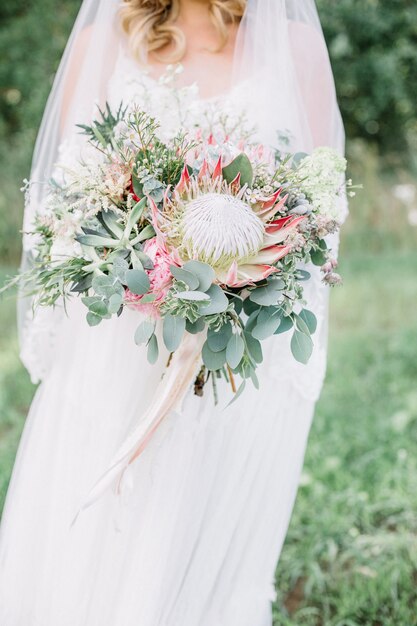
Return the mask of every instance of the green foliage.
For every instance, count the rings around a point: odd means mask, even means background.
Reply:
[[[417,3],[413,0],[317,0],[335,74],[339,100],[349,138],[359,137],[376,143],[382,152],[391,154],[400,160],[409,156],[417,137],[417,105],[415,79],[417,72]]]
[[[66,43],[69,32],[79,6],[79,0],[69,0],[57,3],[52,0],[13,0],[13,2],[1,2],[0,10],[0,94],[0,258],[16,261],[20,253],[20,231],[22,219],[23,197],[20,191],[23,178],[29,175],[30,163],[33,147],[45,102],[49,92],[59,59]]]
[[[416,626],[417,526],[417,467],[417,410],[415,345],[417,341],[416,318],[406,312],[412,310],[417,296],[416,272],[417,262],[415,254],[386,254],[377,255],[357,254],[344,256],[341,264],[345,282],[343,288],[332,291],[331,339],[327,380],[315,416],[295,510],[277,572],[278,601],[275,607],[274,626]],[[358,310],[363,313],[358,325]]]

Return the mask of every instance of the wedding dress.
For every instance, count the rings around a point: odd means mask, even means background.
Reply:
[[[231,388],[219,381],[217,406],[208,386],[202,399],[189,390],[181,411],[169,415],[130,470],[120,496],[109,490],[70,526],[81,500],[106,468],[113,455],[150,402],[165,367],[167,354],[162,354],[156,365],[148,365],[145,349],[136,346],[132,338],[141,318],[138,313],[127,309],[119,319],[111,319],[92,329],[85,323],[85,308],[77,299],[70,303],[68,312],[43,310],[37,323],[41,333],[52,315],[61,317],[50,340],[48,356],[36,371],[37,343],[36,323],[24,357],[35,378],[42,378],[30,410],[18,450],[0,528],[0,626],[272,626],[271,603],[274,597],[274,573],[291,515],[313,413],[325,374],[328,290],[321,282],[319,268],[311,267],[312,278],[306,285],[307,306],[318,316],[315,351],[307,366],[294,362],[286,335],[278,335],[264,342],[264,363],[259,367],[260,391],[248,385],[243,395],[229,407]],[[196,84],[178,89],[173,80],[175,69],[169,69],[161,81],[153,79],[121,51],[108,86],[107,98],[114,108],[121,102],[136,102],[160,120],[160,133],[168,136],[180,127],[201,127],[207,130],[218,123],[222,114],[244,110],[248,85],[211,99],[201,98]],[[71,159],[71,146],[62,146],[62,160]]]

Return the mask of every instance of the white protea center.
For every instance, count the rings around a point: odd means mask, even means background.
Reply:
[[[250,257],[258,252],[263,244],[265,228],[263,222],[243,200],[230,194],[205,193],[191,200],[185,204],[181,220],[182,240],[188,256],[209,263],[214,267],[220,267],[228,265],[233,260],[239,261]]]

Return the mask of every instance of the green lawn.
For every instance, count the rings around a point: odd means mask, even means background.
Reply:
[[[275,626],[417,626],[417,470],[417,363],[415,358],[417,341],[417,321],[414,310],[417,299],[417,257],[412,252],[396,254],[387,252],[371,256],[360,254],[344,256],[341,269],[346,284],[332,291],[332,318],[328,376],[312,430],[302,482],[288,537],[277,572],[279,600],[275,609]],[[17,358],[13,302],[5,300],[0,304],[0,498],[3,502],[19,437],[33,389]]]
[[[416,359],[417,327],[415,308],[417,301],[417,255],[409,253],[396,258],[395,254],[345,259],[340,267],[346,284],[332,292],[332,326],[327,381],[318,406],[309,444],[302,483],[289,533],[277,573],[278,601],[275,626],[363,626],[412,626],[417,624],[417,387],[417,363]]]

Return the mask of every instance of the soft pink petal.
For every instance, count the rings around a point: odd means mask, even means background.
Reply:
[[[292,228],[296,226],[306,218],[303,216],[297,217],[291,216],[287,216],[271,222],[266,225],[265,229],[268,234],[272,234],[286,227],[287,229]]]
[[[180,180],[176,186],[175,189],[180,193],[182,193],[188,184],[190,180],[190,177],[187,165],[184,165],[184,167],[182,171]]]
[[[222,156],[220,156],[214,170],[212,177],[214,179],[222,176]]]
[[[283,246],[275,245],[263,249],[255,257],[251,258],[251,262],[255,264],[261,263],[262,264],[267,264],[271,265],[275,263],[282,258],[291,251],[291,246]]]

